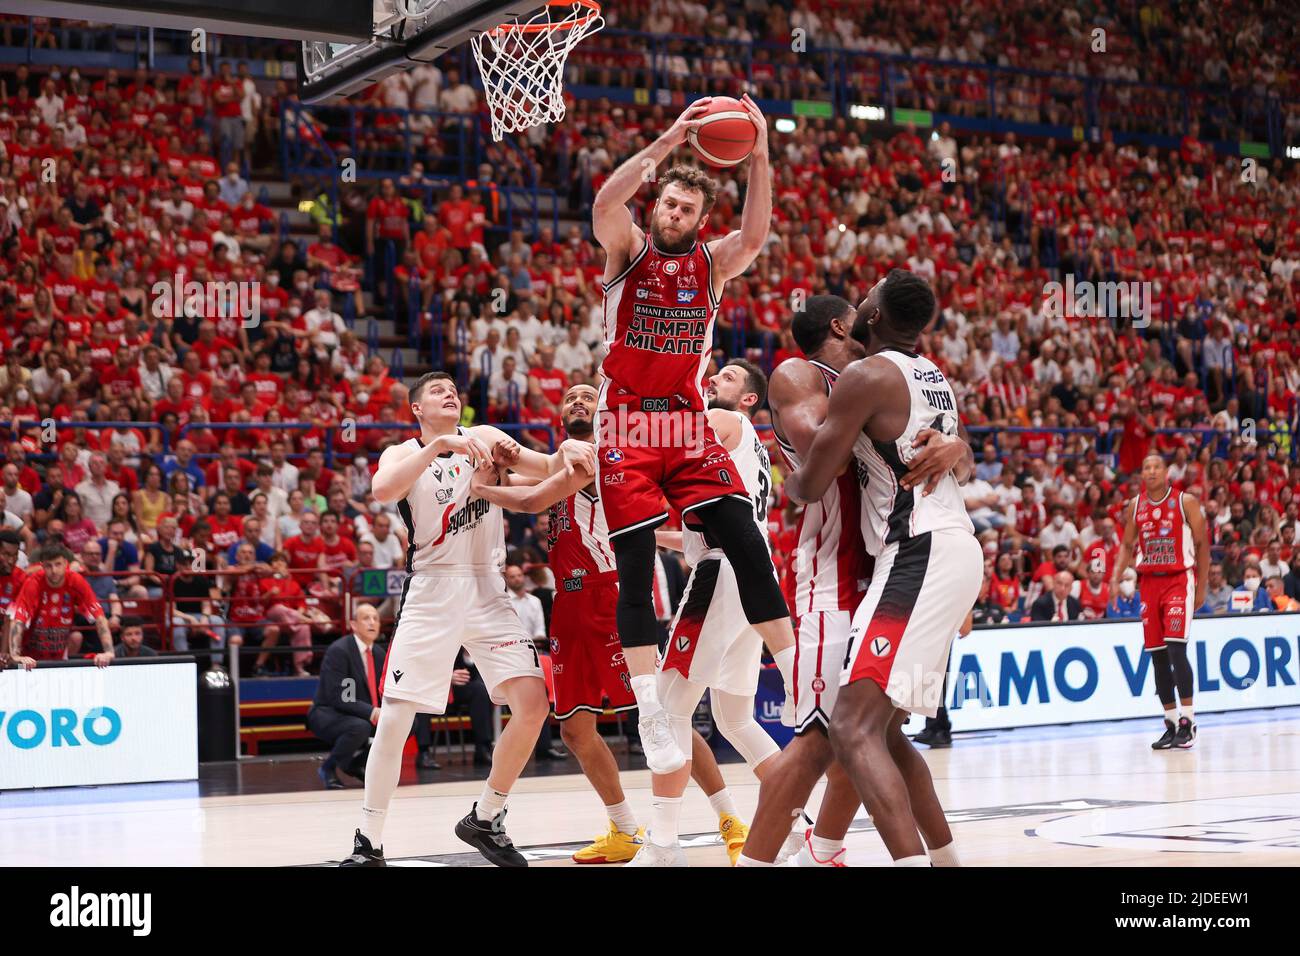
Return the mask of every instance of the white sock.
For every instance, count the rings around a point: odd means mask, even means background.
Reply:
[[[771,867],[775,864],[751,859],[742,852],[737,861],[736,866],[741,867]]]
[[[814,834],[809,841],[809,848],[816,859],[823,862],[830,859],[843,848],[843,839],[834,840],[819,837]]]
[[[605,806],[609,819],[624,833],[630,835],[635,835],[638,829],[636,819],[625,799],[617,804]]]
[[[956,850],[955,841],[951,841],[946,846],[930,849],[930,857],[934,867],[959,867],[961,864]]]
[[[1178,722],[1179,715],[1177,709],[1173,707],[1164,709],[1165,719],[1169,721],[1176,726]]]
[[[794,671],[795,649],[794,644],[772,655],[783,680],[783,684],[787,694],[791,693],[794,683]]]
[[[662,706],[657,692],[658,678],[656,674],[631,677],[630,682],[641,717],[653,716],[662,711]]]
[[[1188,704],[1186,705],[1182,705],[1182,715],[1192,721],[1194,721],[1194,709],[1192,705]]]
[[[707,796],[714,813],[720,817],[725,814],[738,815],[734,800],[728,788],[725,787],[714,794]]]
[[[479,820],[485,822],[491,821],[504,808],[509,794],[497,791],[485,782],[484,787],[476,806],[476,815]]]
[[[648,833],[651,842],[660,847],[670,847],[678,842],[679,819],[682,797],[672,797],[654,796],[652,800],[650,822]]]
[[[382,845],[382,835],[387,811],[363,806],[362,810],[361,823],[359,827],[360,832],[370,843],[372,848],[379,849]]]
[[[924,854],[896,859],[892,862],[895,867],[931,867],[930,859]]]

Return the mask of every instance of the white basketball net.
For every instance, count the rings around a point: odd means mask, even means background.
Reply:
[[[562,120],[566,112],[562,94],[565,62],[572,48],[586,36],[604,27],[599,5],[592,0],[554,0],[526,22],[508,23],[474,37],[471,42],[484,87],[491,117],[493,139],[499,141],[505,133],[521,131],[544,123]]]

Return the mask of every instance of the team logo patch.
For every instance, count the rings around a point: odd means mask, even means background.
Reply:
[[[1161,509],[1158,507],[1153,510],[1153,518],[1159,519],[1162,513]]]
[[[679,651],[684,653],[690,649],[691,645],[691,639],[684,634],[677,636],[676,642],[676,646]]]
[[[878,657],[883,657],[888,656],[892,648],[892,643],[886,638],[881,636],[872,639],[870,646],[873,654]]]
[[[559,654],[559,642],[557,638],[553,637],[550,640],[550,648],[552,654]]]
[[[818,676],[811,682],[811,688],[814,693],[820,694],[826,689],[826,683],[822,677]]]
[[[674,275],[679,271],[680,265],[676,260],[666,260],[663,265],[663,272],[667,275]]]
[[[610,448],[604,453],[603,458],[607,464],[617,464],[624,460],[624,454],[617,448]]]
[[[697,294],[696,290],[677,290],[677,302],[680,304],[688,304],[694,301]]]

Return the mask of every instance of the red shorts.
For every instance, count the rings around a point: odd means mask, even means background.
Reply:
[[[551,661],[554,691],[554,706],[557,719],[563,721],[579,711],[602,714],[606,697],[615,712],[636,707],[616,622],[618,591],[617,572],[573,578],[558,579],[551,620]]]
[[[678,399],[646,399],[608,382],[602,392],[596,423],[598,475],[600,498],[611,538],[625,532],[661,524],[670,515],[664,501],[683,514],[684,523],[691,524],[690,511],[730,496],[749,502],[749,496],[729,454],[718,441],[703,412],[694,410]]]
[[[1186,642],[1194,608],[1195,592],[1194,574],[1191,570],[1167,575],[1139,574],[1138,588],[1141,604],[1141,616],[1144,632],[1144,645],[1147,651],[1165,647],[1166,642]]]

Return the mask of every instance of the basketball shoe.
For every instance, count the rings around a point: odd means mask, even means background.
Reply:
[[[813,828],[808,828],[804,834],[802,843],[798,851],[782,864],[786,866],[811,867],[846,867],[846,850],[842,846],[838,851],[827,858],[818,857],[811,847]]]
[[[634,856],[625,866],[630,867],[688,867],[683,849],[678,842],[668,847],[660,847],[647,839]]]
[[[514,846],[504,829],[504,821],[507,810],[503,809],[490,821],[480,821],[477,816],[475,803],[470,812],[454,826],[456,836],[479,851],[488,861],[497,866],[506,867],[528,867],[527,861]]]
[[[667,712],[662,710],[655,714],[641,717],[638,723],[641,741],[647,766],[654,774],[668,774],[679,770],[686,763],[686,757],[673,736]]]
[[[354,845],[352,854],[339,863],[339,867],[385,867],[386,863],[381,845],[378,849],[373,848],[369,840],[357,828],[354,837]]]
[[[1172,746],[1177,749],[1191,749],[1194,744],[1197,732],[1196,724],[1187,717],[1180,717]]]
[[[784,864],[802,849],[807,838],[811,833],[813,822],[801,808],[793,813],[794,820],[791,830],[774,860],[773,865],[780,866]]]
[[[728,813],[719,815],[719,834],[726,848],[732,866],[735,866],[742,852],[749,833],[748,825],[739,817]]]
[[[1156,741],[1151,744],[1152,750],[1166,750],[1172,748],[1177,734],[1177,729],[1174,723],[1166,718],[1164,722],[1166,728],[1164,734]]]
[[[628,834],[618,828],[614,822],[610,820],[608,832],[596,838],[594,842],[573,854],[573,861],[580,864],[624,863],[632,860],[645,843],[645,828],[639,828],[635,834]]]

